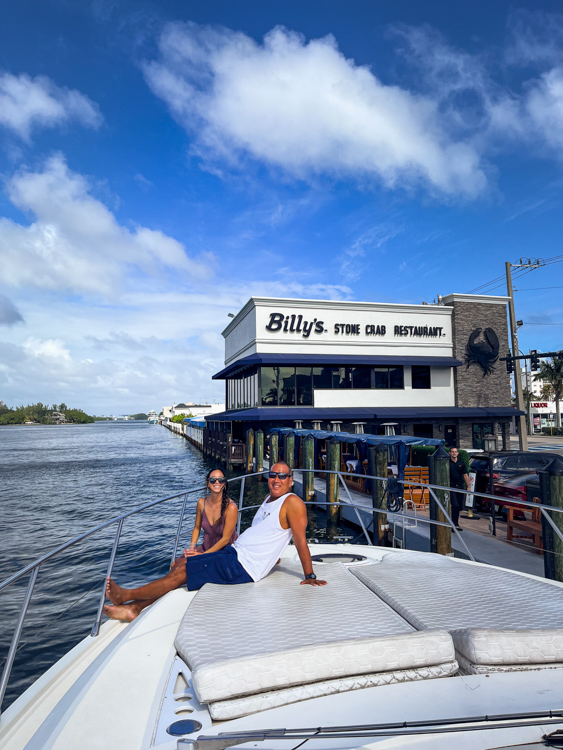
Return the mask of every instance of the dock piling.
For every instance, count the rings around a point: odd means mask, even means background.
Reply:
[[[542,531],[544,558],[544,574],[546,578],[563,582],[563,541],[553,526],[555,526],[563,535],[563,513],[546,511],[542,519]],[[545,469],[538,472],[540,478],[541,504],[563,509],[563,471],[553,460]],[[551,519],[551,524],[547,519],[548,515]]]
[[[253,428],[248,428],[246,436],[246,469],[247,473],[252,473],[254,469],[254,432]]]
[[[271,432],[269,435],[270,450],[269,453],[269,464],[270,468],[279,461],[279,433],[275,432]]]
[[[302,468],[307,471],[303,471],[303,500],[307,502],[315,499],[314,480],[314,450],[315,440],[313,436],[309,435],[301,439]]]
[[[255,434],[255,440],[256,462],[256,471],[259,472],[263,471],[264,445],[264,433],[262,429],[258,429]]]
[[[292,471],[295,467],[295,433],[288,433],[285,435],[284,446],[284,451],[285,461]]]
[[[329,504],[327,509],[328,513],[327,524],[334,527],[337,523],[339,515],[339,506],[334,503],[339,503],[339,479],[338,474],[332,473],[326,473],[326,500]],[[338,439],[332,438],[327,441],[327,470],[331,472],[336,472],[340,471],[341,452],[341,444]]]
[[[450,487],[449,466],[449,455],[440,445],[435,452],[429,457],[430,479],[431,484],[446,487]],[[436,552],[443,555],[451,554],[452,550],[451,543],[451,529],[444,526],[431,525],[430,532],[431,552]],[[430,494],[430,519],[445,523],[449,522],[431,494],[434,492],[451,518],[451,505],[450,492],[446,490],[433,490]]]
[[[387,479],[388,452],[386,447],[370,445],[368,451],[368,474]],[[374,545],[386,546],[386,532],[383,527],[387,524],[387,514],[374,513],[372,539]],[[386,485],[384,481],[371,480],[371,486],[372,507],[375,509],[383,509]]]

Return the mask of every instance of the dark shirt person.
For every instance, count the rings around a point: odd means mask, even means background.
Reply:
[[[450,476],[450,488],[470,489],[468,472],[465,463],[459,456],[458,448],[452,447],[449,454],[450,460],[449,464]],[[452,520],[457,530],[462,530],[459,524],[459,514],[465,503],[465,495],[452,491],[450,492],[451,502],[451,508]]]
[[[307,515],[305,503],[291,491],[293,480],[291,470],[284,462],[277,462],[268,473],[269,494],[258,510],[251,526],[232,545],[228,545],[218,551],[192,555],[178,560],[164,577],[143,586],[132,589],[124,589],[108,577],[106,593],[113,606],[104,606],[104,614],[113,619],[132,621],[147,606],[170,591],[187,583],[188,590],[197,590],[207,583],[229,585],[255,582],[266,576],[275,565],[292,537],[303,568],[304,578],[300,585],[325,586],[327,581],[318,580],[314,574],[310,552],[306,540]]]

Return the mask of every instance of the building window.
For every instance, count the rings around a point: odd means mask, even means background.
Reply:
[[[313,389],[332,389],[332,372],[333,368],[329,367],[313,367]]]
[[[296,404],[299,406],[312,405],[313,401],[312,394],[312,367],[296,367]]]
[[[413,424],[413,435],[416,437],[429,438],[433,438],[433,424]]]
[[[474,449],[483,450],[483,440],[485,436],[493,435],[493,424],[478,424],[474,423],[472,426],[472,444]]]
[[[352,387],[355,389],[369,389],[372,387],[371,382],[371,376],[372,368],[367,366],[357,366],[351,368],[352,372]]]
[[[338,389],[348,389],[352,387],[352,367],[335,367],[332,371],[332,387]]]
[[[430,389],[431,385],[430,366],[416,365],[412,365],[412,389]]]
[[[295,406],[295,367],[278,367],[278,402],[279,406]]]
[[[404,389],[404,379],[403,366],[377,366],[373,368],[374,372],[374,387],[377,389]]]
[[[261,367],[261,402],[263,406],[277,406],[277,367]]]

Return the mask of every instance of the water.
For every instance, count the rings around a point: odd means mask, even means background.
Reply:
[[[89,425],[55,426],[0,426],[0,487],[1,531],[0,580],[4,579],[60,544],[115,516],[154,500],[204,485],[205,474],[211,468],[198,449],[161,426],[138,422],[101,422]],[[94,620],[116,526],[76,545],[40,570],[4,704],[4,708],[43,672],[89,632]],[[125,520],[114,571],[116,578],[126,584],[137,585],[165,573],[169,566],[182,502],[180,497]],[[0,593],[0,660],[5,658],[27,582],[28,577]],[[198,493],[189,497],[183,527],[182,545],[186,541],[193,524]]]
[[[0,581],[69,540],[106,521],[149,502],[203,486],[207,470],[214,468],[190,442],[162,427],[142,422],[100,422],[88,425],[52,426],[0,426],[0,520],[1,536]],[[4,703],[4,708],[91,630],[104,584],[109,557],[116,529],[115,525],[78,544],[45,564],[40,570]],[[113,573],[121,584],[134,587],[164,574],[170,566],[183,496],[125,519]],[[0,593],[0,661],[5,660],[29,576]],[[261,478],[245,479],[244,507],[259,505],[267,492],[267,483]],[[200,492],[189,495],[179,550],[188,544]],[[325,513],[308,507],[309,535],[327,541]],[[241,484],[231,484],[230,496],[238,503]],[[242,530],[252,521],[253,511],[242,514]],[[333,533],[350,533],[342,523]]]

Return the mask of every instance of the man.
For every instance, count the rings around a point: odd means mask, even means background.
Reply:
[[[227,584],[249,583],[260,580],[270,572],[293,537],[294,542],[303,568],[304,578],[300,585],[324,586],[327,582],[316,578],[306,538],[307,517],[305,504],[296,494],[292,493],[293,479],[291,470],[287,464],[278,461],[268,473],[269,494],[254,516],[252,525],[234,543],[216,552],[196,554],[179,560],[164,577],[136,589],[124,589],[108,578],[106,593],[113,606],[104,606],[104,614],[113,619],[131,621],[137,617],[140,611],[168,592],[187,583],[188,590],[197,590],[206,583]]]
[[[464,489],[464,483],[468,492],[470,488],[468,472],[464,462],[460,459],[457,447],[452,447],[449,454],[450,458],[449,466],[450,472],[450,488]],[[457,492],[451,491],[451,512],[453,524],[458,531],[462,530],[459,524],[459,514],[465,503],[465,496]]]

